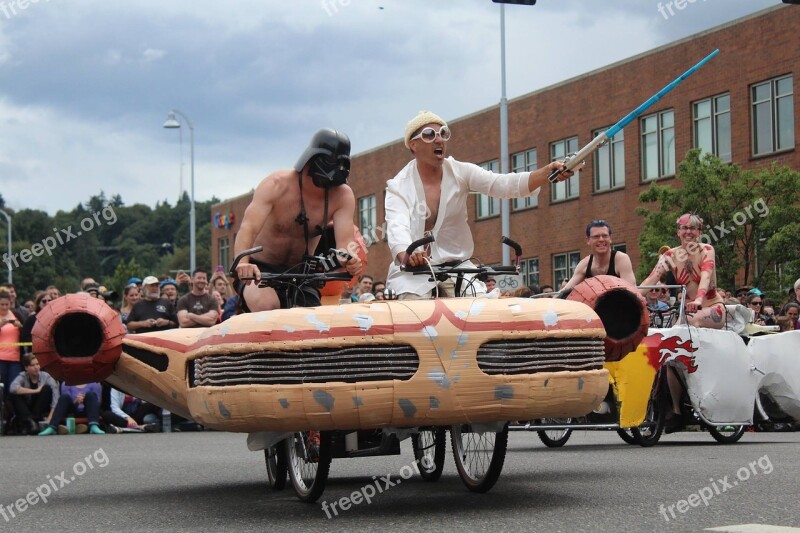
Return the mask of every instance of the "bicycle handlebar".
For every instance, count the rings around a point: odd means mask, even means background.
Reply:
[[[451,273],[517,273],[522,253],[521,246],[515,241],[503,235],[500,242],[514,249],[516,256],[516,265],[505,265],[494,267],[480,267],[477,269],[455,269],[455,267],[447,267]],[[416,249],[429,243],[433,243],[435,239],[433,235],[427,235],[413,242],[407,248],[401,266],[401,270],[414,273],[421,272],[430,272],[430,267],[408,267],[407,264],[410,257]],[[486,271],[490,269],[493,271]]]
[[[280,273],[266,272],[260,271],[260,278],[259,287],[266,286],[269,281],[281,281],[294,284],[300,282],[315,281],[319,282],[336,281],[348,281],[352,279],[352,275],[347,272],[330,272],[330,271],[306,273],[294,272],[284,272]],[[231,267],[230,274],[242,281],[255,281],[257,277],[249,276],[239,278],[236,269],[241,260],[245,257],[259,252],[263,250],[263,246],[258,246],[247,249],[236,255]],[[328,251],[329,256],[341,255],[348,260],[353,257],[345,251],[334,249]]]

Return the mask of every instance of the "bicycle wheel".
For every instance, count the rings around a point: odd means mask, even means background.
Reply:
[[[415,458],[417,462],[420,474],[424,480],[433,482],[439,479],[443,471],[446,447],[446,430],[443,428],[434,428],[427,430],[422,430],[417,434],[412,434],[412,447]]]
[[[630,429],[617,429],[617,433],[624,442],[631,445],[636,445],[637,442],[632,434]]]
[[[636,443],[643,447],[650,447],[655,445],[660,439],[665,427],[665,410],[661,405],[657,397],[651,396],[644,423],[639,427],[630,429]]]
[[[537,431],[538,436],[543,444],[550,448],[555,448],[562,447],[570,438],[573,429],[566,429],[544,430]],[[542,419],[538,422],[542,424],[565,425],[571,423],[572,418],[552,418],[550,419]]]
[[[327,432],[308,431],[310,432],[297,432],[290,438],[286,440],[286,453],[289,476],[296,494],[301,501],[311,503],[315,502],[323,493],[328,476],[331,460],[331,434]]]
[[[484,493],[491,489],[498,479],[502,470],[506,453],[508,437],[508,425],[505,425],[501,432],[474,433],[470,424],[451,426],[451,432],[452,450],[459,475],[466,486],[470,491]]]
[[[748,427],[744,425],[716,426],[707,425],[707,428],[712,437],[718,442],[724,444],[730,444],[738,442],[741,438]]]
[[[288,474],[288,466],[286,458],[286,445],[282,442],[276,445],[264,450],[265,460],[269,486],[275,490],[282,490],[285,488]]]

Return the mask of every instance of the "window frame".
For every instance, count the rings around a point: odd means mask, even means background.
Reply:
[[[365,242],[368,247],[380,240],[376,237],[377,219],[377,199],[375,194],[363,196],[358,198],[358,217],[359,229]],[[365,221],[367,225],[365,227]]]
[[[538,155],[536,147],[531,148],[515,153],[511,155],[511,164],[512,172],[516,173],[529,172],[534,172],[537,168]],[[538,195],[534,195],[522,198],[513,198],[511,208],[512,212],[536,208],[539,206],[539,202]],[[521,165],[516,158],[522,157]]]
[[[550,195],[551,203],[557,203],[571,200],[579,198],[580,194],[580,171],[576,170],[573,176],[566,180],[561,182],[551,184],[550,189]],[[578,136],[574,136],[561,139],[550,143],[550,162],[557,160],[563,160],[566,156],[579,150]],[[560,197],[559,191],[564,189],[564,197]]]
[[[674,109],[670,108],[640,118],[641,180],[642,183],[650,183],[662,179],[674,177],[676,174],[676,151],[675,116]],[[648,162],[647,155],[647,143],[645,139],[651,135],[655,135],[656,156],[657,174],[655,177],[647,177],[647,171]],[[665,134],[667,131],[671,132],[672,143],[671,158],[671,162],[667,153],[666,157],[664,153],[665,141]],[[656,127],[654,131],[650,130],[645,131],[645,122],[651,119],[656,119]],[[671,121],[671,126],[664,126],[664,118],[670,115]]]
[[[693,147],[700,149],[704,153],[710,153],[700,146],[700,135],[698,131],[701,121],[708,121],[708,125],[709,133],[711,137],[710,142],[711,148],[710,152],[724,162],[728,163],[732,162],[732,133],[730,95],[730,91],[693,102],[692,103],[692,121]],[[727,121],[727,148],[728,152],[725,154],[720,154],[720,123],[723,119]],[[709,103],[709,115],[704,117],[698,117],[698,107],[705,103]],[[722,98],[727,98],[727,110],[719,111],[719,103]]]
[[[595,194],[625,188],[625,161],[624,138],[624,130],[620,130],[617,134],[606,143],[598,149],[593,158],[594,162],[593,166],[594,174],[593,186]],[[601,154],[607,151],[608,168],[605,170],[609,173],[608,178],[609,187],[600,187],[599,180],[601,174]],[[605,128],[599,129],[593,132],[592,138],[608,130],[610,126]],[[617,176],[617,165],[618,159],[621,159],[621,176]],[[618,148],[621,152],[617,153]]]
[[[750,85],[751,148],[751,157],[758,157],[766,156],[794,149],[796,141],[794,129],[795,116],[793,99],[794,97],[793,74],[787,74]],[[757,152],[759,132],[759,116],[757,112],[757,105],[768,104],[768,111],[770,135],[768,150]],[[791,114],[788,118],[789,126],[787,130],[791,135],[791,139],[786,141],[786,146],[781,145],[781,126],[784,122],[780,120],[780,108],[782,103],[788,103]],[[769,84],[769,99],[756,101],[756,90]],[[777,94],[779,83],[788,79],[790,92],[783,94]]]
[[[500,215],[501,209],[501,200],[481,193],[476,193],[476,220],[483,220],[498,216]],[[499,159],[495,159],[479,164],[480,167],[491,172],[499,173]],[[489,214],[483,214],[484,206],[488,208]]]

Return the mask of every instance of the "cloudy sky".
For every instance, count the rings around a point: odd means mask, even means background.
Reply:
[[[102,190],[109,196],[119,193],[127,204],[177,200],[183,170],[184,189],[189,187],[189,129],[183,131],[183,165],[179,130],[161,128],[170,109],[178,108],[194,125],[196,199],[227,198],[245,193],[270,171],[291,166],[317,128],[331,125],[350,134],[355,154],[401,138],[405,122],[421,109],[430,109],[449,120],[498,104],[500,93],[500,7],[487,0],[137,0],[0,0],[0,192],[11,209],[69,210]],[[670,0],[540,0],[536,6],[506,6],[507,94],[513,98],[777,4],[781,0],[686,0],[681,11]]]

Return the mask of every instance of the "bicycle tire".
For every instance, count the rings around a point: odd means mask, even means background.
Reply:
[[[419,473],[425,481],[436,482],[441,476],[444,465],[446,450],[446,432],[445,428],[433,428],[426,430],[422,430],[417,434],[412,435],[412,448],[414,456],[417,461]]]
[[[306,503],[314,503],[321,495],[325,488],[331,463],[331,432],[319,432],[319,444],[315,455],[311,450],[312,446],[308,436],[313,432],[298,432],[286,440],[286,454],[289,476],[298,499]]]
[[[493,487],[499,478],[503,467],[507,448],[508,434],[508,425],[506,424],[501,432],[486,432],[481,434],[473,432],[470,424],[451,426],[451,440],[454,459],[460,477],[467,488],[472,492],[485,493]]]

